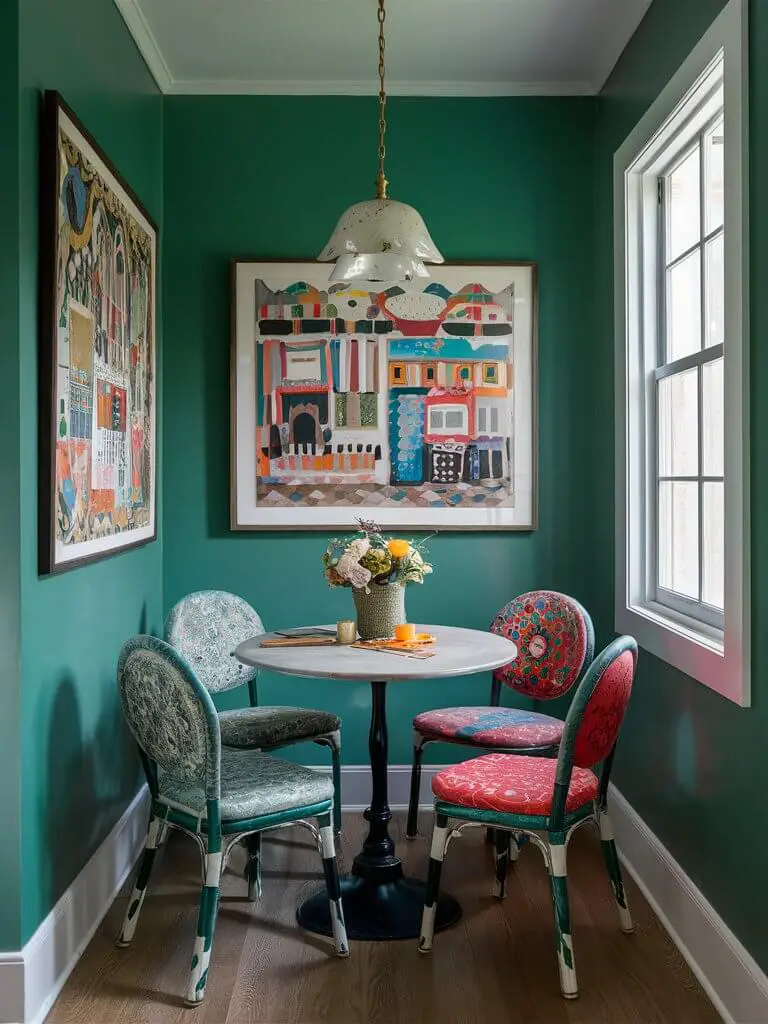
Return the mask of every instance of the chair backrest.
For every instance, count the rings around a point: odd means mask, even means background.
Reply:
[[[265,631],[259,615],[244,599],[224,591],[208,590],[191,593],[178,602],[169,613],[165,626],[165,640],[179,652],[191,666],[198,678],[210,693],[222,692],[249,682],[256,677],[258,670],[240,663],[231,653],[240,643]]]
[[[567,693],[579,679],[585,667],[590,664],[594,653],[594,630],[590,616],[578,601],[567,595],[553,591],[537,590],[517,596],[501,610],[491,625],[490,630],[514,642],[518,649],[518,656],[513,662],[494,671],[495,678],[521,694],[540,699],[552,699]]]
[[[207,800],[219,798],[220,732],[217,714],[211,698],[190,667],[177,651],[160,639],[146,635],[139,635],[126,642],[121,651],[118,662],[117,677],[122,707],[130,729],[145,758],[175,779],[200,786],[206,793]]]
[[[592,662],[575,694],[568,712],[559,749],[552,814],[553,819],[563,815],[573,767],[590,768],[603,764],[600,782],[600,800],[604,799],[608,784],[613,753],[632,690],[635,674],[638,650],[634,638],[624,635],[614,640]]]

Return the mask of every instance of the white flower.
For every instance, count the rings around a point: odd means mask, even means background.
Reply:
[[[359,564],[359,558],[363,556],[367,550],[368,542],[365,540],[365,549],[359,554],[351,552],[349,549],[344,553],[335,567],[337,573],[343,578],[349,581],[354,588],[366,587],[371,578],[371,572],[367,569]],[[352,544],[364,543],[361,541],[357,541]]]
[[[370,543],[369,538],[365,537],[356,539],[350,542],[346,549],[343,557],[350,556],[358,561],[366,554],[370,547]]]

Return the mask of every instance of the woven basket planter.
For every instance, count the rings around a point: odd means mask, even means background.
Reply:
[[[361,639],[368,640],[393,637],[395,626],[406,622],[405,599],[405,587],[399,583],[383,585],[373,583],[368,586],[370,592],[366,593],[364,588],[353,588],[353,595],[357,613],[357,627]]]

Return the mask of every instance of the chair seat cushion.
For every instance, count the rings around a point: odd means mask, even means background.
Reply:
[[[291,707],[274,706],[250,708],[221,712],[219,716],[222,747],[255,748],[263,749],[326,735],[340,729],[341,721],[337,716],[325,711]]]
[[[475,758],[443,770],[433,778],[432,786],[434,794],[439,800],[464,807],[513,814],[547,816],[551,810],[557,762],[552,759],[511,754],[494,753]],[[596,799],[598,792],[598,780],[592,770],[574,767],[566,803],[566,812],[573,812]]]
[[[245,820],[323,803],[333,799],[333,785],[331,776],[256,751],[221,747],[221,787],[220,812],[222,821]],[[201,788],[161,775],[159,799],[205,817],[206,806],[205,795]]]
[[[564,723],[559,719],[543,714],[517,709],[498,708],[485,706],[448,708],[423,712],[414,718],[413,726],[421,735],[483,746],[525,750],[540,747],[557,746],[562,736]]]

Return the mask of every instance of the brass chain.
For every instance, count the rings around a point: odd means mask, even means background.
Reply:
[[[384,24],[386,16],[385,7],[385,0],[378,0],[378,20],[379,26],[378,47],[379,57],[378,70],[380,86],[379,93],[379,135],[377,189],[377,198],[386,200],[388,183],[384,171],[384,164],[386,152],[385,144],[386,118],[385,65],[385,47]]]

